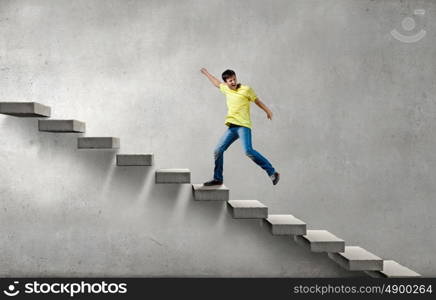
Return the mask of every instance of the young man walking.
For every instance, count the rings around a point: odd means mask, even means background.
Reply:
[[[243,85],[237,82],[236,73],[232,70],[225,70],[222,74],[223,83],[213,76],[204,68],[200,70],[226,97],[228,111],[225,122],[228,128],[218,143],[214,151],[215,166],[213,179],[204,183],[205,186],[219,185],[223,184],[223,175],[224,151],[236,140],[240,137],[246,155],[262,168],[263,168],[271,179],[274,186],[279,182],[280,175],[274,168],[268,160],[258,152],[252,148],[250,109],[250,103],[253,102],[266,112],[268,119],[272,120],[272,113],[269,109],[256,95],[252,88],[247,85]]]

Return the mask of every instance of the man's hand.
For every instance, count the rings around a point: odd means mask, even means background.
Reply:
[[[219,87],[219,86],[221,82],[216,78],[208,72],[206,68],[202,68],[201,67],[200,72],[203,74],[209,79],[214,86]]]
[[[255,102],[255,104],[259,106],[262,110],[264,110],[267,115],[267,118],[271,120],[272,120],[272,116],[273,114],[271,110],[258,98],[256,98],[254,102]]]

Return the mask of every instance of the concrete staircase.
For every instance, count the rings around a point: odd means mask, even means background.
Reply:
[[[226,201],[228,210],[232,217],[238,219],[260,219],[269,227],[272,235],[282,236],[286,235],[291,240],[313,252],[323,252],[340,266],[348,271],[363,271],[371,277],[384,278],[413,277],[419,277],[419,274],[392,260],[385,260],[358,246],[346,246],[344,240],[325,230],[307,229],[307,224],[301,220],[290,214],[279,214],[269,215],[267,206],[257,200],[230,200],[230,190],[225,185],[208,187],[201,184],[192,184],[193,198],[198,201]],[[42,104],[34,102],[0,102],[0,114],[18,117],[48,118],[51,114],[51,108]],[[38,119],[38,127],[40,132],[75,133],[85,133],[85,123],[77,120]],[[186,184],[191,182],[191,173],[189,169],[158,169],[155,173],[155,184]],[[116,137],[78,137],[78,149],[112,149],[116,150],[120,148],[120,139]],[[137,166],[152,166],[154,162],[154,153],[146,154],[116,154],[116,165],[128,167]]]
[[[205,186],[202,184],[194,184],[192,185],[193,189],[194,200],[205,201],[225,201],[229,200],[229,190],[224,184],[220,186]]]
[[[414,277],[421,277],[421,275],[398,263],[392,260],[384,260],[383,262],[383,266],[382,270],[376,271],[364,271],[370,276],[376,278],[391,278]]]
[[[155,175],[155,183],[160,184],[171,184],[169,183],[179,184],[190,183],[190,170],[188,169],[157,169]]]
[[[0,102],[0,113],[3,114],[19,117],[50,117],[51,113],[51,108],[42,104],[35,102]]]
[[[62,120],[50,119],[46,119],[44,120],[38,120],[38,127],[39,131],[50,132],[65,132],[80,133],[84,133],[86,128],[85,123],[77,120]]]
[[[333,252],[343,252],[345,248],[345,242],[333,234],[326,230],[307,230],[307,233],[304,235],[295,235],[294,238],[295,242],[300,245],[306,247],[313,252],[324,252],[328,253]]]
[[[233,218],[237,218],[246,219],[244,218],[253,219],[263,219],[268,217],[268,207],[263,204],[257,200],[229,200],[227,202],[229,210]]]
[[[419,277],[419,274],[391,260],[384,260],[364,249],[357,246],[345,246],[345,241],[326,230],[307,230],[307,224],[303,221],[290,214],[268,214],[268,207],[257,200],[230,200],[229,190],[225,185],[217,186],[204,186],[201,184],[192,184],[194,199],[200,201],[226,201],[229,212],[233,218],[244,219],[262,219],[269,228],[272,234],[280,236],[287,235],[298,244],[308,249],[313,252],[323,252],[340,266],[349,271],[363,271],[368,275],[372,277]]]
[[[329,257],[336,262],[341,266],[347,270],[352,271],[379,271],[383,270],[383,260],[377,256],[362,248],[357,246],[346,246],[344,252],[334,253],[328,253]]]
[[[120,146],[120,139],[116,137],[79,137],[78,140],[78,149],[118,149]]]
[[[151,166],[153,165],[154,157],[152,153],[148,154],[117,154],[116,158],[116,162],[117,166]]]
[[[275,214],[277,215],[269,215],[265,220],[265,222],[270,229],[272,235],[306,235],[307,231],[307,227],[306,223],[297,218],[292,215],[288,214],[288,215],[282,214],[284,215]]]

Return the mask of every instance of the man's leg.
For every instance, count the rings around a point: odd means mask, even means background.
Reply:
[[[251,158],[254,162],[266,171],[269,176],[273,176],[276,172],[274,168],[268,160],[258,152],[252,148],[252,143],[251,130],[250,128],[241,126],[242,127],[238,127],[238,134],[241,139],[244,150],[246,155]]]
[[[236,128],[228,128],[224,134],[219,141],[216,147],[215,146],[214,155],[215,164],[214,171],[214,180],[223,181],[223,172],[224,156],[224,152],[234,141],[238,139],[238,135],[236,131]]]

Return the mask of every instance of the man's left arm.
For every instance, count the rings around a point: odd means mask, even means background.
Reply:
[[[254,102],[258,106],[263,110],[264,110],[267,115],[267,118],[271,120],[272,120],[272,111],[258,98],[256,98]]]

